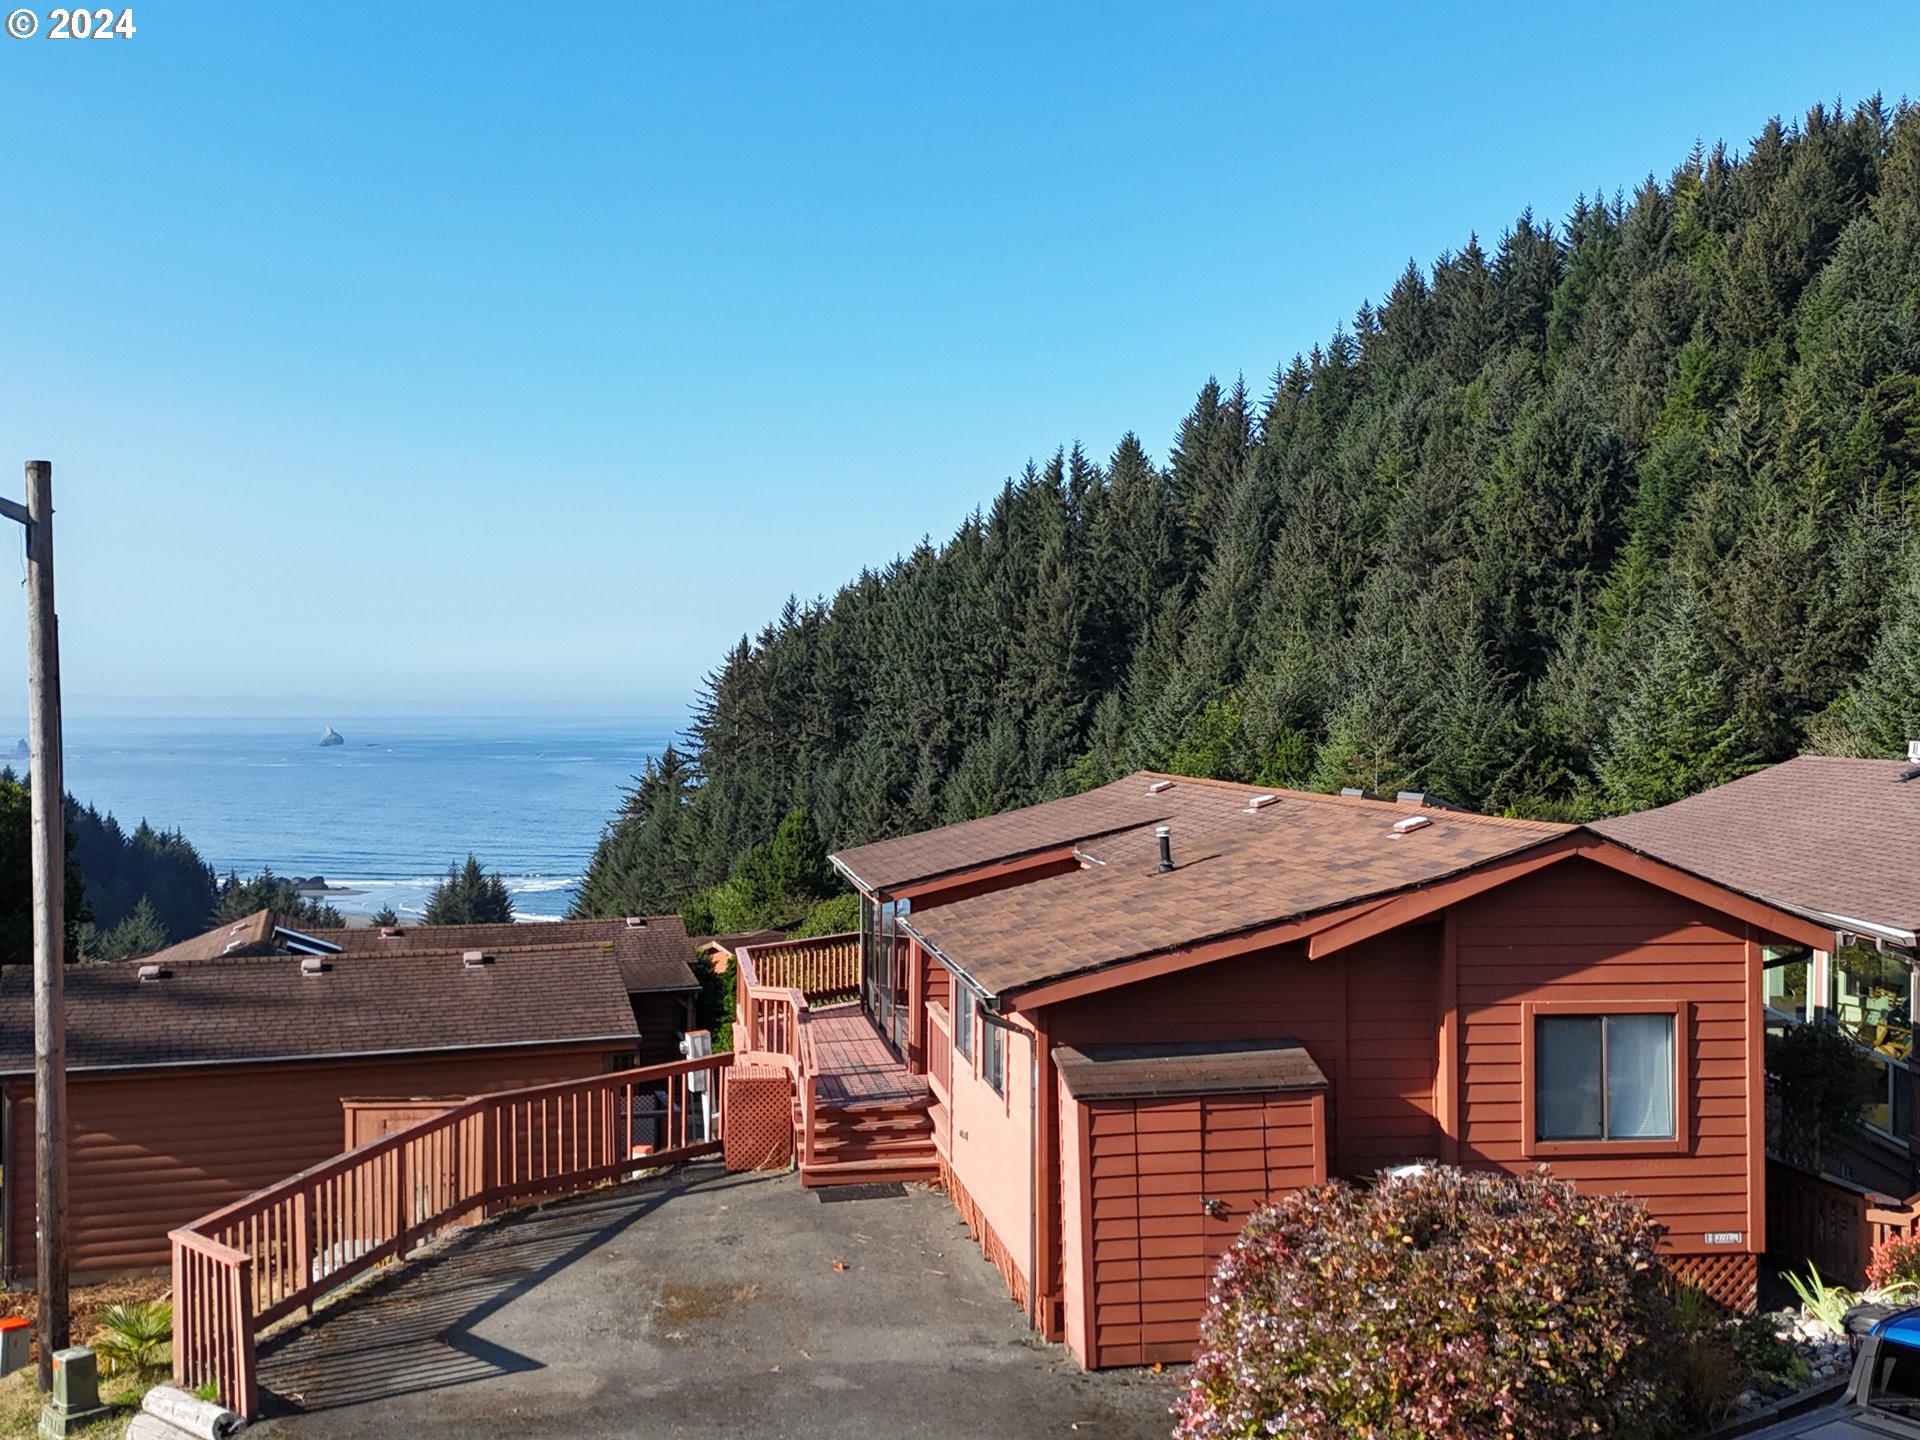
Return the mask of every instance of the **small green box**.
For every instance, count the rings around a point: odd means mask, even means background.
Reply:
[[[62,1440],[80,1428],[108,1416],[112,1408],[100,1403],[96,1355],[89,1347],[75,1347],[54,1352],[53,1361],[53,1396],[43,1409],[39,1429],[41,1435],[49,1440]]]

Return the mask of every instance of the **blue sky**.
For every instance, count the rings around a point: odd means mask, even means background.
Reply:
[[[905,3],[275,4],[148,0],[130,40],[1,40],[0,493],[19,494],[21,460],[54,460],[66,695],[75,714],[679,714],[725,647],[795,593],[812,596],[954,524],[1027,460],[1077,438],[1101,457],[1131,428],[1160,456],[1209,373],[1255,383],[1385,290],[1404,263],[1504,229],[1525,205],[1559,218],[1578,196],[1666,172],[1697,138],[1744,143],[1770,114],[1916,87],[1920,9],[1660,6]],[[0,675],[24,675],[24,600],[12,587],[0,613]],[[8,681],[0,710],[24,711],[24,681]]]

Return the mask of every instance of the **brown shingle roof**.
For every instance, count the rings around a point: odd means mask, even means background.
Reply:
[[[1590,828],[1623,845],[1701,877],[1790,910],[1843,923],[1849,920],[1907,935],[1920,928],[1920,778],[1903,782],[1898,777],[1911,767],[1902,762],[1803,756],[1664,807],[1594,823]]]
[[[1076,1099],[1144,1097],[1326,1087],[1327,1079],[1301,1042],[1286,1037],[1232,1041],[1167,1042],[1055,1048],[1052,1053],[1063,1082]]]
[[[138,974],[154,961],[72,965],[65,970],[69,1068],[158,1067],[623,1039],[637,1034],[631,1003],[614,959],[605,948],[593,946],[526,952],[500,950],[492,963],[467,969],[458,951],[415,955],[346,954],[327,957],[324,974],[304,975],[299,955],[268,955],[174,962],[163,980],[141,981]],[[0,976],[0,1073],[30,1072],[33,1062],[32,978],[26,967],[8,967]]]
[[[1431,823],[1397,839],[1390,837],[1395,822],[1417,811],[1397,803],[1189,781],[1150,797],[1146,787],[1162,777],[1142,774],[1098,791],[996,818],[1013,822],[995,832],[1017,844],[1048,835],[1039,848],[1068,842],[1073,828],[1090,822],[1109,827],[1106,835],[1081,837],[1082,869],[915,913],[908,922],[914,932],[995,995],[1118,962],[1249,931],[1433,882],[1565,835],[1571,826],[1440,811],[1426,813]],[[851,851],[879,875],[937,874],[957,856],[974,865],[986,863],[978,821],[917,837],[910,851],[901,840]],[[1175,871],[1158,874],[1155,823],[1170,824]],[[1274,804],[1249,812],[1246,801],[1260,793],[1277,794]],[[1121,831],[1111,823],[1129,811],[1149,813]],[[1034,813],[1067,806],[1052,817]]]
[[[475,947],[498,951],[542,952],[555,948],[599,947],[611,951],[631,993],[693,991],[699,985],[689,966],[695,951],[678,916],[636,917],[645,923],[630,926],[624,918],[460,926],[402,926],[398,935],[385,937],[377,927],[303,932],[351,953],[404,954],[462,950]]]
[[[223,955],[252,955],[272,952],[273,932],[281,921],[274,911],[263,909],[230,924],[219,926],[146,957],[150,962],[171,963],[217,958]]]

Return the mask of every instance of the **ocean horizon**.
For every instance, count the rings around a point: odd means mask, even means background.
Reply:
[[[418,916],[446,867],[472,853],[507,883],[519,920],[558,920],[569,910],[601,832],[648,759],[682,739],[682,722],[666,717],[602,719],[450,717],[186,718],[68,718],[64,736],[65,788],[79,803],[113,815],[129,832],[143,819],[156,828],[181,832],[219,874],[317,876],[354,893],[324,897],[344,914],[370,914],[388,905],[403,916]],[[14,739],[27,733],[24,719],[15,719],[13,735],[0,731],[0,751],[24,770]],[[318,743],[329,726],[341,736],[341,745]]]

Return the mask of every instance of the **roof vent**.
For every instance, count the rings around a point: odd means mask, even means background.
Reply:
[[[139,982],[158,982],[168,977],[170,972],[158,963],[147,963],[139,966],[138,973]]]
[[[1171,789],[1174,785],[1174,781],[1162,779],[1151,782],[1147,790],[1148,795],[1158,795]]]
[[[1394,823],[1388,834],[1388,839],[1398,839],[1431,825],[1433,820],[1424,815],[1415,815],[1402,818]]]
[[[1357,787],[1343,787],[1339,793],[1342,797],[1351,798],[1363,798],[1365,793],[1363,790]]]
[[[630,929],[644,929],[648,927],[648,921],[646,917],[630,915],[625,917],[625,926]]]
[[[1908,740],[1907,745],[1907,760],[1911,763],[1920,764],[1920,740]]]
[[[1396,804],[1420,807],[1427,803],[1427,795],[1423,792],[1402,790],[1396,793]]]
[[[1171,853],[1170,837],[1171,833],[1170,826],[1162,825],[1157,827],[1155,833],[1158,844],[1159,856],[1159,873],[1167,873],[1174,869]]]
[[[229,954],[238,949],[244,948],[249,942],[244,938],[230,941],[223,948],[222,954]]]
[[[467,969],[480,969],[493,963],[493,957],[482,949],[471,949],[463,952],[462,959],[463,967]]]
[[[318,976],[327,972],[331,968],[324,957],[311,955],[302,957],[300,967],[302,976]]]
[[[379,929],[379,933],[382,938],[398,938],[402,933],[402,929],[398,924],[393,925],[382,925]]]
[[[1277,803],[1278,796],[1270,793],[1253,795],[1247,800],[1246,809],[1250,812],[1259,810]]]

